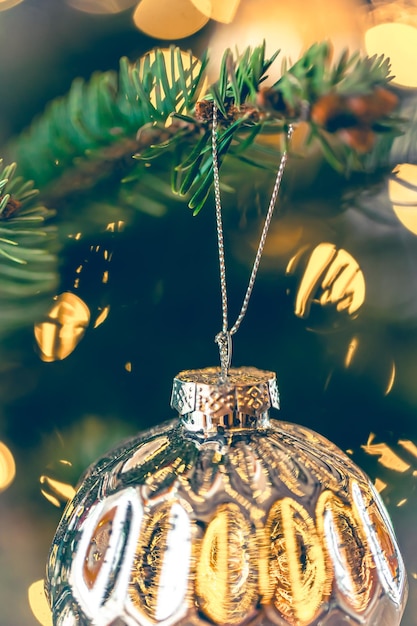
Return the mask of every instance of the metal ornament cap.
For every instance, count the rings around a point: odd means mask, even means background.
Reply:
[[[171,402],[171,407],[176,410],[183,419],[184,425],[190,430],[202,430],[209,433],[220,427],[228,429],[241,428],[267,428],[269,424],[269,411],[271,407],[279,409],[279,395],[275,373],[251,367],[231,368],[225,381],[221,377],[221,368],[217,367],[182,371],[174,378]]]
[[[84,476],[72,501],[68,504],[54,538],[48,559],[46,588],[53,615],[53,626],[399,626],[408,594],[405,569],[389,517],[371,481],[349,457],[324,437],[303,426],[267,418],[269,406],[277,406],[276,375],[251,368],[232,369],[226,383],[219,383],[219,368],[181,372],[174,381],[173,406],[181,413],[181,419],[174,419],[124,442],[97,461]]]

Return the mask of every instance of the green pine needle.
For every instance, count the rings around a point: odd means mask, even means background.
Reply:
[[[46,220],[53,214],[38,201],[38,192],[31,181],[26,181],[20,176],[16,176],[16,163],[3,166],[0,159],[0,306],[2,313],[0,317],[0,335],[24,325],[31,324],[43,311],[47,300],[53,293],[58,281],[56,249],[56,232],[52,227],[46,225]]]
[[[220,164],[227,169],[231,158],[263,168],[272,167],[271,150],[279,163],[280,150],[261,145],[261,133],[286,134],[289,122],[296,123],[301,119],[311,123],[307,113],[319,98],[331,92],[344,96],[367,94],[380,85],[386,86],[390,79],[390,62],[382,57],[364,57],[343,53],[335,64],[331,64],[331,46],[326,42],[312,45],[292,66],[284,60],[282,77],[268,90],[282,101],[283,109],[267,110],[258,103],[258,96],[271,65],[280,52],[267,59],[265,52],[265,43],[253,49],[249,48],[239,57],[226,49],[221,63],[218,80],[202,95],[201,90],[206,75],[207,57],[198,62],[189,52],[189,60],[184,60],[184,54],[179,48],[171,47],[167,55],[157,49],[133,63],[124,58],[120,62],[119,72],[96,73],[88,82],[79,79],[74,82],[68,95],[53,102],[46,111],[14,145],[13,156],[18,160],[20,170],[26,178],[34,178],[46,198],[58,203],[75,189],[90,194],[95,185],[120,171],[119,181],[142,182],[145,190],[151,188],[145,184],[149,163],[159,163],[161,180],[172,180],[172,188],[166,200],[171,203],[173,193],[179,195],[198,213],[209,195],[212,172],[210,121],[210,104],[215,101],[219,111],[218,145]],[[310,128],[321,147],[324,158],[340,173],[348,173],[352,167],[363,168],[363,159],[356,158],[351,149],[344,145],[334,148],[321,128]],[[391,137],[396,132],[394,120],[388,117],[375,130],[380,132],[388,130]],[[206,117],[197,115],[196,105],[199,98],[207,101]]]

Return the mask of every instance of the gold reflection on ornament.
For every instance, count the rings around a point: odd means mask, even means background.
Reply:
[[[35,337],[40,353],[40,358],[46,362],[51,362],[64,359],[71,354],[83,337],[90,321],[90,312],[88,307],[84,301],[78,296],[70,292],[65,292],[54,298],[55,302],[48,314],[46,320],[35,325],[34,330]]]
[[[417,87],[417,76],[414,65],[410,60],[417,56],[417,28],[408,24],[391,22],[379,24],[369,29],[365,34],[365,43],[366,51],[369,56],[382,54],[390,58],[391,68],[391,73],[394,77],[392,82],[400,86],[413,88]]]
[[[31,584],[28,589],[28,598],[30,607],[33,614],[37,621],[43,626],[53,626],[52,613],[46,598],[44,587],[44,580],[42,579]]]
[[[346,504],[331,492],[327,491],[322,493],[317,504],[317,517],[322,534],[325,539],[324,545],[327,552],[328,566],[333,566],[338,584],[346,600],[356,611],[363,612],[368,606],[372,592],[372,571],[374,566],[368,546],[366,537],[362,534],[361,526],[356,519],[350,506]]]
[[[381,549],[381,553],[388,568],[392,580],[398,582],[398,573],[400,568],[397,556],[397,552],[390,535],[390,533],[377,505],[374,498],[370,500],[368,495],[367,512],[372,525],[372,529],[376,536],[378,544]]]
[[[367,443],[361,447],[367,454],[379,456],[378,461],[380,464],[387,468],[397,472],[403,473],[410,469],[411,466],[402,459],[385,443],[373,443],[375,437],[375,433],[370,433]]]
[[[89,589],[93,588],[105,559],[110,540],[114,518],[118,507],[114,507],[102,516],[97,524],[93,532],[89,547],[88,548],[83,568],[83,577]]]
[[[145,443],[141,446],[138,449],[128,460],[123,466],[122,471],[123,473],[147,463],[151,463],[155,462],[156,457],[167,450],[170,444],[170,440],[166,437],[157,437],[157,438]]]
[[[136,27],[149,36],[158,39],[172,40],[187,37],[197,32],[207,24],[209,18],[198,10],[194,5],[191,0],[157,0],[141,0],[136,9],[133,16],[134,23]]]
[[[302,497],[304,492],[299,479],[298,465],[294,462],[294,458],[290,450],[288,453],[284,453],[280,445],[274,445],[275,443],[272,438],[266,438],[259,441],[260,455],[262,459],[274,458],[278,458],[277,466],[279,469],[279,473],[280,479],[291,492],[296,495]]]
[[[194,6],[204,15],[219,22],[226,23],[230,23],[235,16],[240,0],[191,0]]]
[[[214,622],[218,624],[240,624],[255,607],[258,596],[258,579],[257,570],[255,566],[257,554],[254,534],[251,525],[238,506],[232,503],[228,503],[220,506],[216,509],[214,518],[209,523],[201,545],[201,552],[197,563],[196,584],[196,592],[200,609]]]
[[[94,14],[115,14],[123,11],[135,5],[138,0],[67,0],[68,4],[73,8],[83,12]]]
[[[74,497],[76,491],[72,485],[52,478],[46,475],[40,476],[41,492],[44,497],[55,506],[60,507],[62,503],[66,503]]]
[[[317,246],[310,255],[296,294],[295,307],[295,314],[302,318],[308,317],[312,302],[319,302],[322,306],[335,305],[337,312],[346,311],[351,315],[357,312],[364,302],[366,289],[364,276],[356,260],[344,249],[337,250],[335,245],[330,243],[322,243]],[[287,273],[293,273],[301,254],[297,254],[290,261],[287,267]]]
[[[146,616],[147,620],[158,623],[172,616],[182,604],[187,590],[187,585],[191,555],[191,527],[188,514],[178,501],[166,501],[149,510],[143,521],[132,568],[129,586],[129,595],[134,607]]]
[[[417,234],[417,165],[407,163],[403,163],[394,168],[389,179],[388,188],[389,197],[392,204],[392,208],[400,222],[412,233]]]
[[[251,448],[242,442],[235,447],[229,454],[229,461],[234,468],[241,481],[240,485],[237,487],[238,491],[243,491],[248,494],[250,493],[257,503],[262,504],[270,498],[271,494],[271,484],[265,466]],[[223,458],[218,453],[218,463]]]
[[[16,468],[14,459],[13,455],[9,449],[4,443],[0,441],[0,492],[4,491],[10,486],[14,479],[16,472]]]
[[[272,505],[266,524],[266,536],[270,540],[269,557],[269,581],[270,589],[265,591],[272,600],[277,609],[289,623],[295,626],[308,626],[313,620],[321,604],[330,595],[331,587],[331,578],[326,571],[326,566],[320,539],[313,520],[304,507],[291,498],[284,498]]]
[[[24,0],[0,0],[0,12],[3,11],[7,10],[21,3]]]

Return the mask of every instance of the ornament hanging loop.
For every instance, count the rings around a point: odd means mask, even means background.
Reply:
[[[228,303],[226,277],[226,267],[225,258],[221,199],[220,188],[218,149],[217,143],[218,111],[216,102],[214,100],[213,105],[212,132],[212,156],[216,222],[220,275],[222,310],[222,331],[216,335],[215,340],[219,347],[221,370],[221,382],[226,382],[231,364],[232,352],[232,335],[237,332],[246,313],[255,282],[268,232],[280,189],[282,179],[288,159],[288,145],[293,133],[293,127],[290,123],[288,128],[285,149],[282,154],[275,180],[261,235],[247,288],[239,315],[229,331],[228,316]]]
[[[220,375],[220,380],[223,384],[226,382],[231,364],[232,356],[232,335],[230,331],[226,330],[223,330],[217,334],[214,341],[218,344],[220,359],[221,370]]]

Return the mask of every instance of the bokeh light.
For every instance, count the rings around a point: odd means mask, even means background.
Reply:
[[[294,312],[299,317],[304,318],[308,317],[312,303],[316,302],[322,306],[333,305],[338,312],[345,311],[351,315],[357,312],[365,300],[366,287],[364,276],[356,260],[344,249],[337,250],[333,243],[321,243],[310,254],[299,284],[295,300]],[[305,255],[303,250],[291,259],[287,267],[287,273],[291,274],[297,272],[299,261]]]
[[[40,478],[41,490],[42,495],[51,503],[55,506],[59,508],[62,503],[66,503],[74,497],[75,493],[75,489],[71,484],[58,480],[46,475],[42,475]]]
[[[0,492],[6,490],[14,480],[16,469],[14,458],[11,452],[7,446],[0,441]]]
[[[23,2],[23,0],[0,0],[0,11],[4,11],[9,9]]]
[[[107,305],[99,309],[99,313],[98,316],[95,321],[93,327],[94,329],[101,325],[107,318],[109,314],[110,310],[110,305]]]
[[[374,443],[376,437],[375,433],[370,433],[367,443],[365,445],[361,446],[365,453],[378,457],[378,462],[384,467],[399,473],[403,473],[409,470],[411,466],[397,454],[392,449],[387,443],[383,442]]]
[[[71,7],[84,12],[94,14],[116,14],[134,6],[137,2],[137,0],[66,0]]]
[[[190,0],[201,13],[210,18],[223,23],[230,23],[235,16],[240,0]]]
[[[35,618],[43,626],[53,626],[52,618],[52,614],[45,595],[44,586],[44,580],[40,579],[31,584],[28,590],[28,598],[30,607]]]
[[[293,254],[300,242],[304,231],[303,225],[299,221],[288,219],[272,222],[265,245],[263,254],[265,261],[264,266],[273,265],[276,258],[284,257],[288,258],[287,254]],[[258,241],[251,242],[252,249],[256,252]]]
[[[396,367],[395,362],[392,362],[391,367],[391,371],[390,376],[387,382],[387,384],[384,395],[387,396],[392,390],[395,382],[396,376]]]
[[[307,3],[303,0],[294,0],[290,3],[283,0],[242,0],[231,25],[217,24],[210,42],[210,55],[212,72],[211,79],[217,78],[220,61],[226,48],[237,49],[242,53],[247,46],[258,46],[264,39],[266,43],[267,56],[279,49],[282,51],[278,61],[269,71],[270,83],[277,79],[281,72],[281,57],[288,57],[292,63],[296,61],[301,52],[317,41],[331,40],[336,56],[347,47],[352,51],[360,48],[363,32],[363,22],[361,18],[360,3],[356,0],[336,0],[330,3],[325,0],[312,0]]]
[[[83,337],[90,321],[90,312],[88,307],[82,299],[72,292],[65,292],[54,298],[54,303],[49,312],[46,320],[36,324],[34,328],[34,333],[39,351],[40,358],[46,362],[51,362],[64,359],[71,354]]]
[[[191,0],[157,0],[142,0],[138,5],[134,13],[133,19],[136,27],[144,33],[154,38],[172,40],[187,37],[197,32],[207,24],[209,17],[203,14],[194,5]]]
[[[365,34],[365,44],[367,53],[371,56],[375,54],[379,55],[383,54],[389,57],[391,62],[391,72],[394,76],[393,83],[405,87],[413,88],[417,87],[417,74],[415,70],[415,64],[413,61],[417,55],[417,29],[411,24],[395,23],[385,23],[379,24],[369,29]]]
[[[397,166],[393,171],[390,177],[388,185],[388,191],[393,210],[401,223],[412,233],[417,234],[417,165],[405,163]]]

